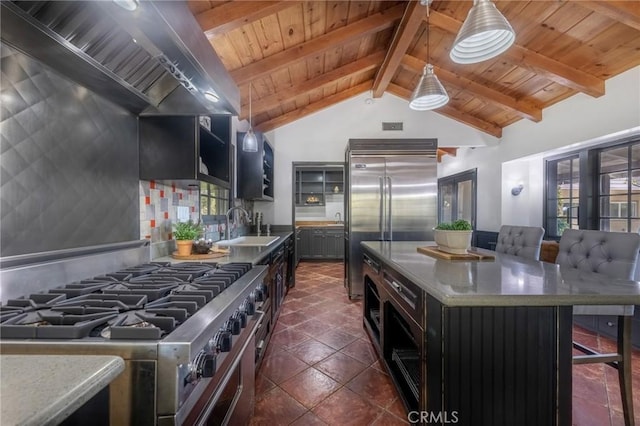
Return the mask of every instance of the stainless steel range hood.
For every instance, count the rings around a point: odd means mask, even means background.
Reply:
[[[111,1],[4,1],[0,3],[0,27],[2,40],[44,63],[71,79],[137,114],[199,114],[222,113],[238,114],[241,106],[238,88],[211,47],[185,1],[141,1],[136,11],[127,11]],[[213,91],[221,100],[215,104],[204,97],[205,91]]]

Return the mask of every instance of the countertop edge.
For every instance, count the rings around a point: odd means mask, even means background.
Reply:
[[[440,291],[436,285],[426,283],[424,277],[420,277],[411,272],[411,270],[387,256],[372,245],[378,242],[362,241],[362,246],[378,257],[380,261],[404,276],[444,305],[450,307],[483,307],[534,306],[554,306],[597,305],[631,305],[640,304],[640,296],[625,294],[598,294],[594,293],[574,294],[553,293],[547,294],[514,294],[510,293],[502,294],[448,294]],[[417,241],[405,241],[404,243],[413,243],[417,245],[425,245],[425,242]]]
[[[51,395],[48,401],[34,401],[32,406],[37,406],[39,411],[7,413],[6,409],[21,407],[28,403],[25,396],[18,402],[11,402],[11,396],[21,398],[13,392],[4,391],[10,396],[3,398],[2,411],[2,424],[6,424],[37,425],[59,424],[111,383],[114,379],[124,371],[125,365],[123,358],[112,356],[37,355],[2,355],[0,359],[2,364],[2,370],[9,369],[1,374],[6,381],[6,374],[24,374],[21,364],[28,363],[31,369],[38,367],[47,368],[47,364],[56,363],[69,364],[69,369],[76,372],[78,364],[85,362],[87,369],[94,370],[93,374],[89,374],[85,377],[77,379],[73,386],[65,389],[63,393]],[[57,379],[43,372],[39,377],[40,384],[43,380],[53,381]],[[31,391],[30,394],[37,398],[37,391]]]

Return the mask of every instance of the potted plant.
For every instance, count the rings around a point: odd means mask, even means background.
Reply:
[[[471,245],[471,240],[473,231],[470,223],[465,220],[461,219],[450,223],[446,222],[438,224],[434,230],[434,238],[439,250],[449,253],[456,254],[466,254]]]
[[[178,255],[185,256],[190,255],[192,250],[194,240],[201,234],[201,228],[199,223],[195,223],[191,220],[184,222],[176,222],[174,225],[174,231],[173,235],[176,241]]]

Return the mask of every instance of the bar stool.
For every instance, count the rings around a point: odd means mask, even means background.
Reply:
[[[495,249],[496,252],[504,253],[535,260],[539,260],[541,244],[544,232],[544,228],[540,227],[518,226],[503,225],[500,229],[497,239],[497,243]]]
[[[632,280],[635,276],[640,248],[640,235],[632,233],[566,229],[560,240],[556,263],[565,268],[573,268],[584,271],[595,272],[611,277]],[[634,409],[633,404],[631,358],[632,354],[631,339],[631,329],[634,305],[622,305],[588,306],[574,306],[573,315],[600,315],[617,316],[617,353],[604,354],[573,341],[573,347],[587,355],[577,355],[573,357],[573,364],[604,363],[617,369],[620,386],[624,418],[627,426],[634,425]]]

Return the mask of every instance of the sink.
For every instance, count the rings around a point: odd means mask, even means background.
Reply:
[[[234,239],[228,240],[222,240],[215,243],[219,246],[269,246],[280,238],[277,236],[243,236]]]

